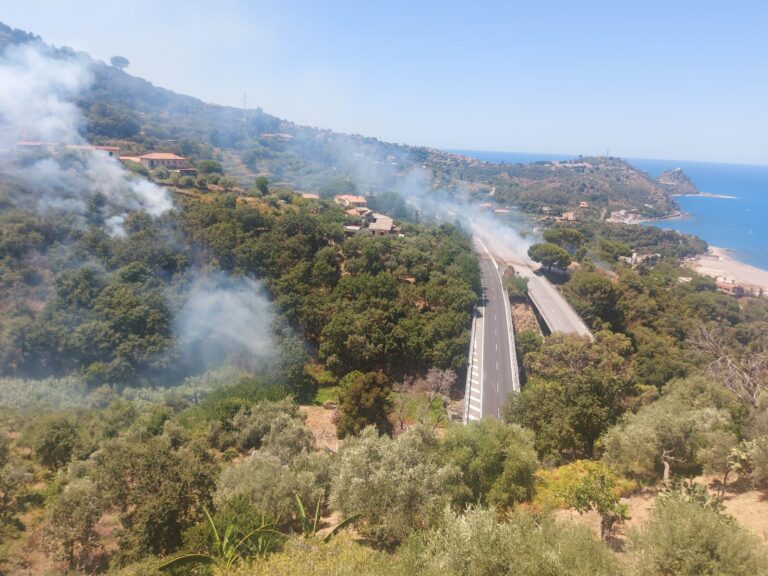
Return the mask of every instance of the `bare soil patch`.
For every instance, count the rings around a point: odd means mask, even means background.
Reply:
[[[755,534],[768,544],[768,495],[761,491],[750,490],[746,491],[726,491],[724,498],[725,513],[735,518],[737,522]],[[642,527],[649,518],[659,487],[655,487],[622,500],[628,505],[630,518],[616,529],[616,541],[623,542],[630,529]],[[560,520],[577,522],[588,527],[599,537],[600,529],[600,519],[596,512],[580,514],[573,509],[561,510],[556,513],[556,518]],[[694,480],[700,483],[705,483],[712,494],[716,494],[718,486],[717,479],[710,477],[699,477]]]
[[[320,406],[300,406],[299,411],[306,417],[305,423],[312,431],[315,437],[316,446],[318,450],[322,450],[326,449],[336,451],[339,446],[339,441],[336,434],[336,426],[333,421],[334,410],[327,410]]]

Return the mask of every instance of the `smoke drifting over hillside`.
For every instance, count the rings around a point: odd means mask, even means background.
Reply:
[[[38,44],[9,47],[0,59],[0,148],[5,152],[1,167],[3,173],[14,180],[20,189],[26,189],[26,194],[12,194],[10,200],[27,206],[31,200],[39,211],[54,210],[84,216],[96,195],[103,199],[101,210],[111,235],[124,235],[123,223],[128,212],[141,209],[155,217],[173,209],[173,204],[165,190],[145,180],[134,177],[124,170],[117,160],[104,153],[75,147],[87,144],[81,132],[86,122],[73,101],[89,86],[92,79],[90,63],[86,58],[70,54],[64,56]],[[40,146],[17,147],[16,143],[23,140],[41,142]]]
[[[90,147],[83,133],[86,121],[74,101],[90,87],[93,63],[87,57],[54,51],[41,44],[9,47],[0,57],[0,177],[5,185],[0,192],[0,200],[18,209],[55,217],[66,216],[84,230],[91,226],[102,226],[113,238],[130,240],[125,224],[130,212],[142,210],[154,218],[174,210],[174,204],[166,189],[126,171],[118,160]],[[182,297],[186,302],[173,320],[175,348],[190,365],[208,367],[226,360],[234,360],[241,366],[254,367],[273,358],[276,352],[272,331],[274,313],[270,302],[257,282],[248,278],[235,280],[220,272],[182,271],[176,273],[189,277],[178,282],[192,286]],[[174,244],[174,251],[185,244],[168,219],[157,219],[163,233],[152,242]],[[82,262],[82,256],[73,258],[74,264]],[[17,146],[18,141],[27,141],[27,146]],[[103,276],[110,273],[98,265]]]
[[[196,361],[202,360],[205,365],[212,366],[226,359],[234,361],[239,367],[254,369],[276,352],[271,330],[274,319],[273,309],[260,284],[249,278],[234,279],[222,273],[197,278],[190,291],[187,300],[176,319],[175,328],[179,344],[186,353],[194,355]]]
[[[434,188],[431,171],[418,167],[412,169],[398,180],[395,191],[401,195],[409,205],[418,210],[422,217],[457,223],[473,234],[479,231],[486,235],[495,237],[519,255],[525,255],[532,242],[520,234],[510,223],[503,221],[493,212],[480,207],[476,199],[471,198],[469,192],[461,191],[451,194],[444,190]]]

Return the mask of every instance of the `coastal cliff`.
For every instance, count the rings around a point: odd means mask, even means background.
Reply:
[[[701,193],[693,182],[684,172],[681,168],[676,168],[664,172],[657,178],[657,182],[671,195],[696,195]]]

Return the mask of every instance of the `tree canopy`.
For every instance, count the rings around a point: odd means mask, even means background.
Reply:
[[[565,268],[570,264],[571,260],[569,253],[563,248],[555,244],[547,242],[548,243],[540,243],[531,245],[528,250],[528,256],[533,260],[540,263],[550,269],[554,266],[558,268]]]

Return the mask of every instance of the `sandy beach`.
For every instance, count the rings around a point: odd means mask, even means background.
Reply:
[[[701,274],[713,277],[717,280],[740,285],[746,289],[756,292],[761,288],[763,293],[768,293],[768,271],[748,265],[739,261],[733,257],[728,249],[710,246],[707,254],[690,259],[685,264]]]

